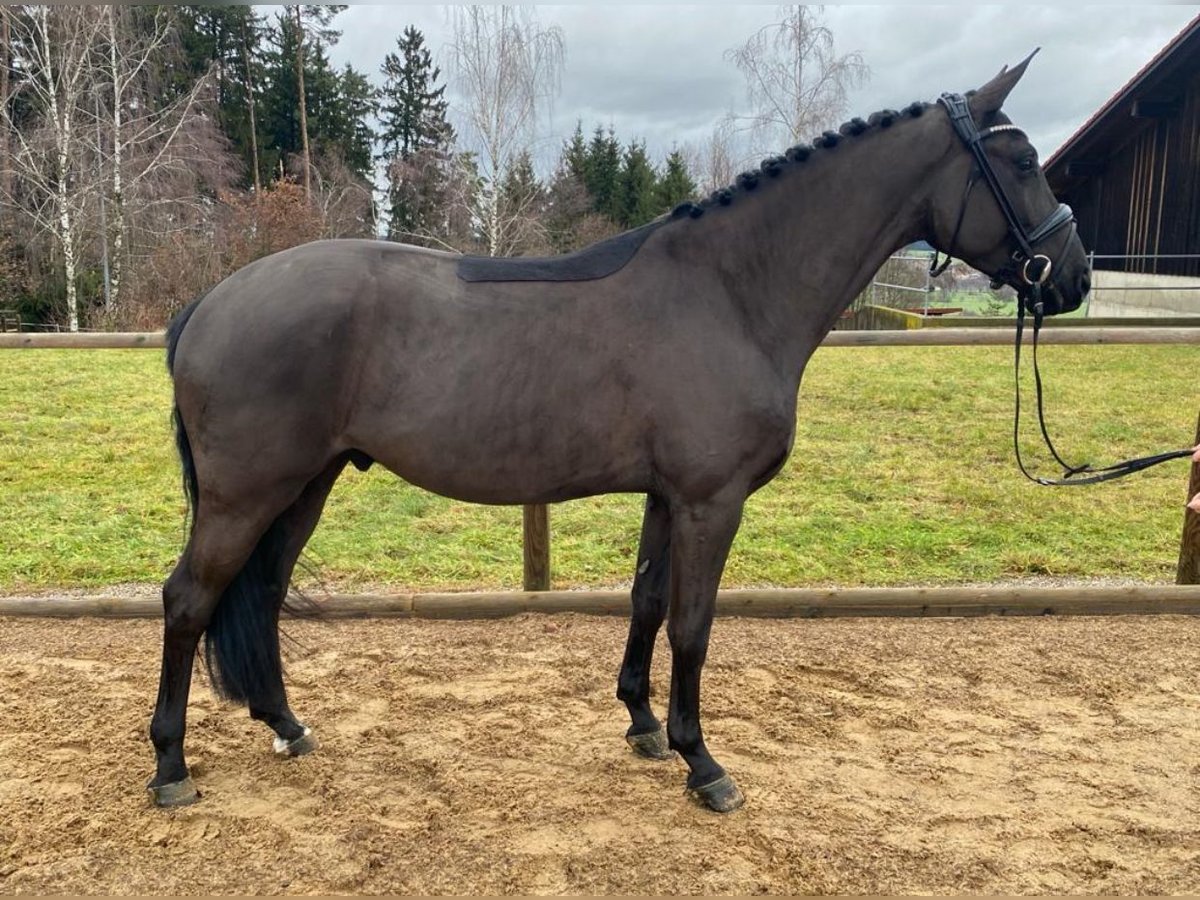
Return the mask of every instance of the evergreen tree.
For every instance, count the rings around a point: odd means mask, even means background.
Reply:
[[[575,131],[570,139],[564,142],[554,174],[546,192],[546,209],[543,221],[550,249],[556,253],[566,253],[580,248],[585,243],[580,233],[585,217],[594,215],[591,198],[584,183],[589,148],[583,137],[581,123],[577,122]]]
[[[657,188],[658,209],[660,213],[674,209],[679,204],[696,196],[698,189],[688,170],[687,165],[680,151],[676,149],[667,158],[664,172]]]
[[[535,209],[544,193],[544,189],[534,171],[530,152],[526,149],[521,152],[508,169],[501,187],[501,198],[508,208],[514,210]]]
[[[526,255],[543,251],[546,243],[542,221],[545,211],[546,189],[536,176],[529,151],[524,149],[508,168],[501,185],[497,220],[500,224],[503,232],[498,241],[499,255],[509,256]]]
[[[628,229],[648,222],[661,212],[657,195],[657,176],[646,154],[644,143],[632,142],[625,151],[619,181],[619,223]]]
[[[569,141],[564,142],[562,153],[560,159],[560,170],[569,176],[579,179],[582,184],[584,180],[588,162],[588,146],[583,136],[581,120],[577,120],[576,128]]]
[[[261,165],[270,178],[275,178],[283,171],[288,158],[301,151],[299,112],[299,91],[294,64],[297,47],[297,32],[284,18],[271,27],[271,45],[264,54],[264,95],[262,108],[261,127],[265,139],[261,155]],[[311,65],[311,55],[307,62]]]
[[[337,32],[330,28],[327,14],[312,15],[311,28],[306,26],[303,73],[309,146],[314,158],[336,156],[359,178],[369,178],[372,164],[371,155],[374,133],[369,123],[375,109],[375,91],[365,76],[348,66],[339,74],[329,64],[326,41],[336,40]],[[264,136],[261,154],[263,170],[275,176],[290,158],[302,156],[304,143],[300,114],[299,85],[295,63],[299,49],[300,33],[290,15],[280,17],[271,31],[273,44],[265,54],[263,101],[260,127]]]
[[[216,70],[217,118],[219,127],[245,165],[244,185],[256,184],[255,163],[258,149],[263,137],[257,121],[264,77],[262,44],[266,25],[252,6],[232,6],[188,5],[175,8],[175,19],[183,64],[169,67],[163,89],[164,100],[168,102],[190,89],[193,82],[214,66]]]
[[[382,152],[378,158],[384,163],[388,181],[388,239],[421,240],[420,235],[444,239],[447,227],[445,209],[447,187],[451,178],[453,130],[446,119],[445,85],[437,85],[440,74],[419,30],[409,25],[397,41],[398,53],[388,53],[381,68],[386,81],[382,90],[380,140]]]
[[[306,199],[311,199],[312,135],[308,121],[308,109],[309,93],[306,86],[306,60],[309,43],[318,50],[336,43],[342,33],[331,26],[334,17],[346,9],[346,5],[285,5],[285,15],[280,16],[281,27],[294,29],[296,46],[293,59],[298,87],[299,115],[303,180]]]
[[[369,123],[377,108],[377,92],[366,76],[347,64],[339,74],[324,68],[317,68],[318,77],[330,79],[328,86],[319,91],[314,91],[315,114],[310,120],[310,137],[319,156],[337,155],[357,177],[367,180],[371,177],[373,165],[372,149],[377,136]]]
[[[611,127],[606,132],[598,125],[589,144],[584,171],[584,184],[592,198],[595,210],[618,223],[621,219],[621,198],[619,186],[621,167],[621,149]]]
[[[435,86],[441,74],[440,69],[434,66],[431,53],[425,46],[423,33],[409,25],[397,40],[398,53],[388,53],[381,68],[385,78],[380,109],[381,129],[379,137],[382,149],[381,159],[387,160],[398,157],[406,160],[417,151],[445,143],[451,130],[446,118],[448,103],[444,97],[445,85]]]

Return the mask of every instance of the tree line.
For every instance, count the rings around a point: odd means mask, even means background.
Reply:
[[[319,237],[376,237],[468,253],[517,255],[566,253],[611,234],[646,223],[681,202],[731,179],[739,153],[738,130],[758,138],[779,124],[730,112],[706,147],[675,148],[664,160],[652,160],[643,140],[618,138],[610,124],[579,122],[561,144],[551,172],[539,176],[532,149],[560,80],[566,52],[562,32],[522,7],[455,7],[442,69],[419,29],[406,27],[372,76],[350,64],[335,68],[330,59],[344,5],[289,5],[269,14],[254,6],[0,5],[0,308],[15,308],[24,322],[67,328],[155,328],[219,279],[261,256]],[[809,7],[795,7],[728,58],[747,74],[752,106],[789,111],[780,135],[834,114],[845,92],[831,102],[799,81],[845,61],[832,55],[832,38]],[[794,63],[815,48],[826,56],[807,68]]]
[[[23,321],[68,328],[159,327],[179,307],[224,276],[258,257],[315,238],[372,236],[465,252],[512,255],[568,252],[598,238],[648,221],[697,191],[680,152],[655,167],[641,141],[621,142],[609,127],[585,139],[580,123],[548,178],[537,175],[524,122],[492,159],[479,145],[467,146],[450,122],[448,83],[419,29],[406,27],[379,66],[380,86],[352,64],[334,68],[329,52],[341,36],[336,20],[345,6],[288,6],[269,17],[253,6],[21,6],[0,6],[0,307],[16,308]],[[463,58],[503,46],[504,39],[530,39],[529,24],[502,7],[506,20],[493,10],[482,34],[455,26]]]

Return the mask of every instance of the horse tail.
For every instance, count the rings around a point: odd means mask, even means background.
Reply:
[[[282,685],[283,674],[280,647],[279,617],[288,586],[280,583],[279,562],[290,532],[285,513],[276,519],[259,540],[249,558],[222,594],[205,631],[205,659],[214,690],[220,697],[243,704],[262,697],[269,697]]]
[[[264,598],[280,589],[276,564],[287,537],[287,529],[282,515],[267,530],[240,571],[222,593],[205,630],[205,660],[215,692],[221,697],[241,703],[270,694],[281,683],[282,673],[278,628],[280,604],[264,602]],[[199,500],[199,485],[189,437],[178,407],[174,402],[172,413],[176,444],[181,462],[183,487],[189,511],[189,535],[194,532]],[[186,306],[170,323],[166,332],[168,373],[174,375],[178,345],[186,325],[204,296]]]
[[[173,401],[172,408],[172,420],[174,428],[176,444],[181,463],[183,488],[188,508],[190,524],[189,531],[194,528],[195,518],[199,497],[199,487],[189,438],[180,414],[177,402]],[[193,301],[174,317],[167,327],[166,336],[167,347],[166,364],[169,373],[172,377],[174,373],[177,348],[184,329],[204,296]]]

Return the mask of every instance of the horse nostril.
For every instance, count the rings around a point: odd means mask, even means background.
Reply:
[[[1083,273],[1079,281],[1080,295],[1085,296],[1089,293],[1091,284],[1089,273]]]

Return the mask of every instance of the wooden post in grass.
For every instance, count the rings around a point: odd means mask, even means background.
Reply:
[[[547,505],[541,504],[523,506],[524,591],[546,591],[550,589],[550,537]]]
[[[1200,584],[1200,515],[1190,509],[1185,509],[1181,546],[1176,579],[1176,584]],[[1200,463],[1192,463],[1187,500],[1200,493]],[[1200,420],[1198,420],[1196,442],[1200,445]]]

